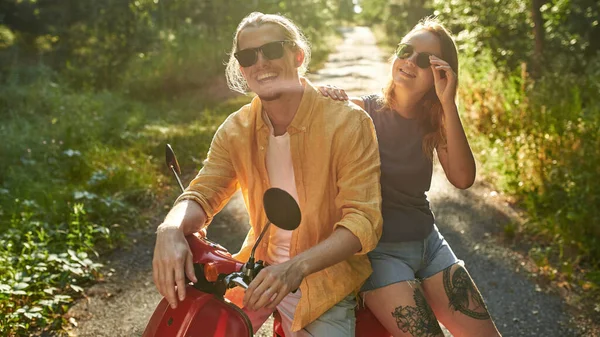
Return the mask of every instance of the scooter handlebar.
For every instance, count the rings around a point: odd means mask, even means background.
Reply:
[[[244,281],[243,275],[236,273],[228,275],[225,279],[225,282],[228,288],[230,288],[234,286],[232,284],[239,286],[245,289],[246,289],[250,286]]]

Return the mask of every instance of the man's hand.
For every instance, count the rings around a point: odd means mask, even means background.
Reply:
[[[290,260],[286,262],[264,268],[250,284],[245,294],[243,303],[245,308],[256,311],[265,307],[273,309],[292,291],[299,287],[304,277],[303,268],[299,267],[295,262]]]
[[[192,254],[188,244],[182,231],[179,228],[162,225],[158,228],[153,260],[153,280],[158,290],[167,300],[174,310],[177,306],[178,301],[175,290],[175,286],[177,286],[177,293],[181,302],[185,297],[185,280],[184,271],[190,281],[197,282],[194,272]]]
[[[347,259],[362,249],[360,240],[346,228],[339,225],[329,237],[315,246],[305,251],[286,262],[264,268],[251,283],[246,291],[243,302],[244,306],[250,310],[258,310],[265,307],[273,309],[292,291],[298,289],[304,277]]]

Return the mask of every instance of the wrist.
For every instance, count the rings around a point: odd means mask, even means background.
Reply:
[[[300,271],[301,274],[303,278],[305,278],[309,275],[311,274],[310,268],[310,264],[303,258],[298,256],[292,260],[292,269]]]
[[[451,112],[454,111],[458,112],[457,108],[456,103],[454,99],[449,99],[451,100],[440,100],[441,105],[444,112],[445,113]]]
[[[156,234],[158,235],[169,232],[170,233],[176,232],[178,231],[182,232],[180,226],[168,223],[163,223],[157,227]]]

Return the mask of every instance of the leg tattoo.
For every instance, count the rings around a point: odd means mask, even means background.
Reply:
[[[490,316],[482,297],[476,288],[473,282],[464,268],[461,266],[456,269],[453,275],[451,277],[451,266],[443,271],[443,280],[445,291],[449,299],[449,307],[455,311],[458,311],[466,315],[475,319],[484,320],[490,319]],[[469,308],[471,302],[474,306],[473,310]]]
[[[443,336],[442,331],[432,310],[428,304],[421,290],[417,288],[414,293],[414,299],[417,306],[400,306],[396,308],[392,315],[396,320],[397,325],[400,330],[406,333],[407,332],[414,336],[423,337],[434,337]]]

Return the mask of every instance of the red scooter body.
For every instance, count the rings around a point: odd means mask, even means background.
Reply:
[[[204,293],[188,285],[186,289],[186,299],[178,303],[177,309],[172,309],[166,299],[162,299],[153,314],[142,337],[162,336],[167,337],[218,337],[241,336],[252,336],[252,328],[248,317],[236,306],[223,300],[215,295]]]
[[[203,277],[203,266],[209,263],[215,267],[220,275],[227,275],[241,270],[243,264],[232,258],[226,249],[205,239],[193,235],[186,237],[193,255],[196,273],[201,290],[190,284],[186,285],[186,298],[179,302],[176,309],[172,309],[164,297],[155,310],[142,336],[147,337],[210,337],[253,336],[252,326],[248,318],[241,309],[225,300],[222,296],[225,289],[216,285],[214,286]],[[220,279],[216,283],[224,281]]]
[[[186,238],[193,256],[193,263],[203,265],[210,263],[216,268],[219,274],[229,274],[240,271],[244,264],[234,259],[228,251],[223,247],[204,238],[194,235],[188,235]]]

